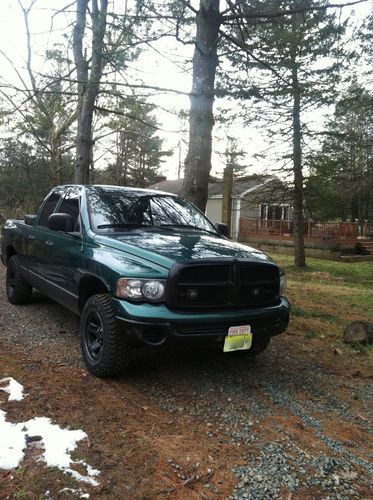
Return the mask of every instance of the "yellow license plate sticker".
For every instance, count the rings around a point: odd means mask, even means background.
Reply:
[[[250,325],[244,325],[240,326],[229,327],[228,334],[225,338],[223,352],[230,352],[238,350],[247,350],[251,348],[252,342],[252,336],[251,329]]]

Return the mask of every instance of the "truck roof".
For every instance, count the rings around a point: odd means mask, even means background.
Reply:
[[[147,194],[152,195],[166,195],[174,197],[178,196],[176,194],[158,190],[126,186],[93,184],[91,185],[68,184],[64,185],[56,186],[54,189],[58,190],[61,189],[71,188],[86,189],[93,191],[97,191],[101,189],[110,191],[111,190],[119,190],[131,192]]]

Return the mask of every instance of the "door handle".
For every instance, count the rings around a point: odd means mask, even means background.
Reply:
[[[52,241],[48,240],[46,240],[45,243],[45,245],[50,246],[50,247],[54,245],[54,243]]]
[[[30,234],[28,236],[29,241],[30,240],[35,240],[35,236]]]

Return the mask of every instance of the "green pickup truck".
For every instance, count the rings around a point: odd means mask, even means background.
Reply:
[[[85,186],[69,185],[54,188],[47,196],[35,215],[26,215],[24,220],[8,220],[2,230],[1,260],[7,266],[6,281],[7,297],[12,304],[22,304],[28,301],[34,288],[81,316],[80,338],[83,357],[89,371],[99,377],[117,376],[127,368],[134,348],[175,343],[196,346],[204,344],[218,347],[225,352],[238,351],[252,356],[264,351],[272,337],[284,331],[288,325],[290,305],[284,296],[285,280],[284,272],[267,256],[258,250],[227,240],[225,225],[215,225],[190,203],[175,195],[157,191],[111,186]]]

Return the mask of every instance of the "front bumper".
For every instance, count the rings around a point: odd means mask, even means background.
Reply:
[[[137,347],[148,345],[161,345],[166,343],[191,344],[222,344],[230,326],[250,325],[254,335],[272,336],[280,334],[286,330],[289,320],[290,304],[286,298],[281,298],[279,303],[274,306],[252,309],[228,309],[203,313],[199,312],[183,312],[171,311],[163,304],[135,304],[113,298],[113,302],[118,328],[126,336],[130,344]]]

